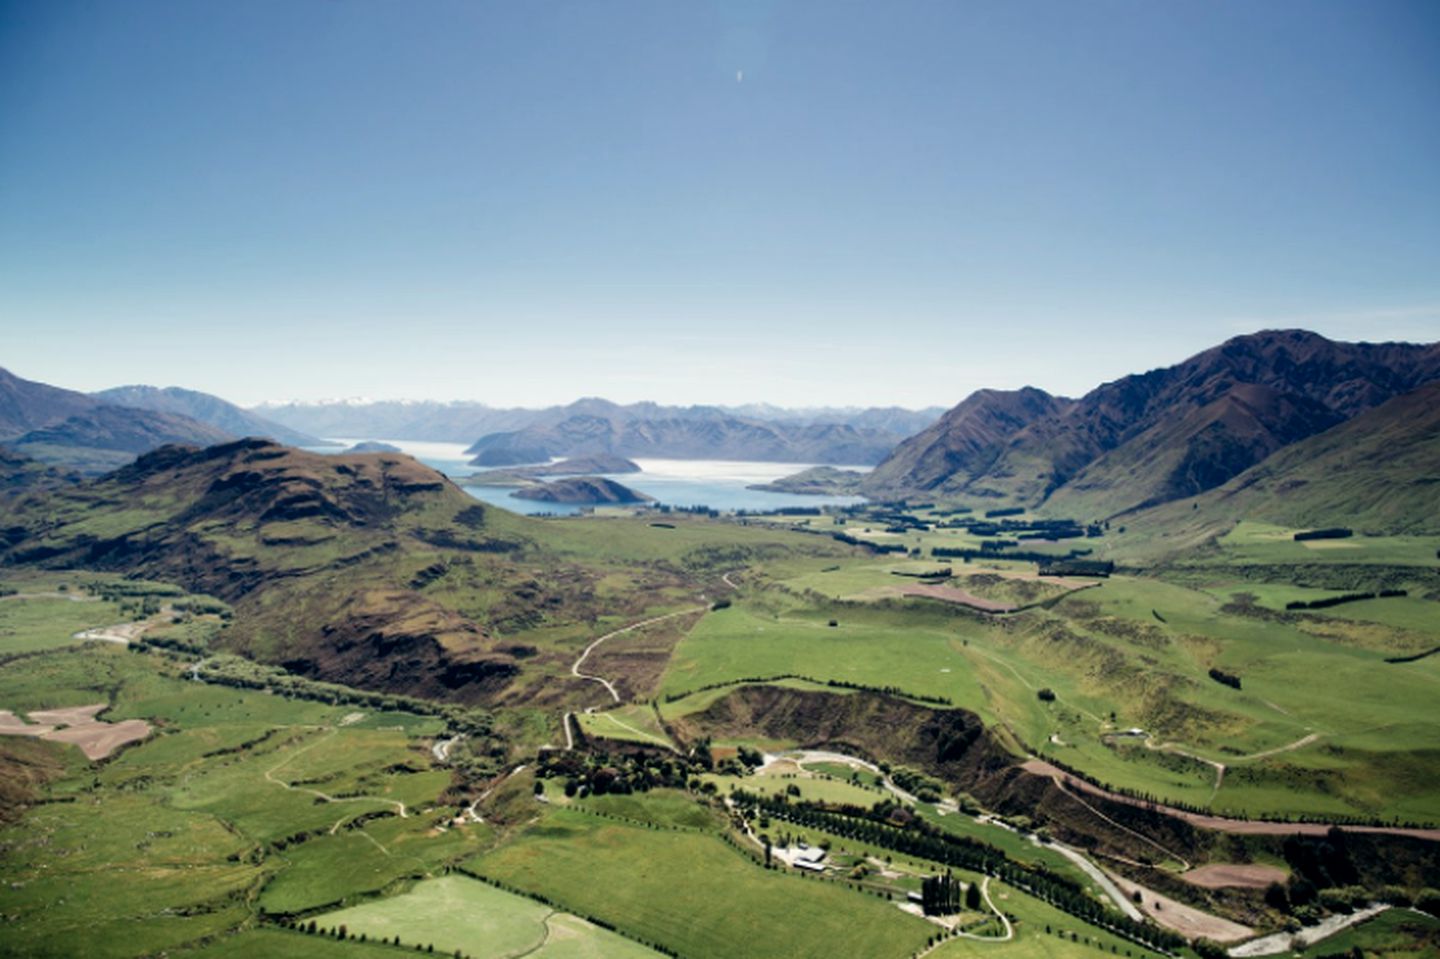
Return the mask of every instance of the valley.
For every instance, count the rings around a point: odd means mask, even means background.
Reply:
[[[69,955],[78,941],[99,956],[376,955],[418,950],[465,956],[823,955],[842,937],[861,955],[1168,956],[1270,955],[1277,931],[1302,929],[1314,944],[1399,929],[1423,954],[1440,901],[1440,715],[1428,707],[1440,682],[1440,527],[1341,508],[1329,492],[1300,514],[1262,510],[1248,474],[1196,499],[1109,516],[937,494],[874,502],[812,498],[768,512],[618,502],[572,516],[527,517],[476,499],[452,477],[392,448],[315,452],[251,438],[199,447],[164,446],[93,480],[8,462],[0,559],[0,857],[4,955]],[[1373,488],[1405,487],[1429,447],[1428,420],[1403,403]],[[602,482],[560,466],[516,471],[528,490]],[[1314,441],[1338,452],[1384,404]],[[590,458],[597,465],[642,484],[653,462]],[[1280,477],[1304,466],[1283,449],[1255,468]],[[827,488],[837,471],[805,473]]]
[[[1440,3],[1435,0],[1049,0],[434,2],[5,0],[0,13],[0,959],[1440,959]]]

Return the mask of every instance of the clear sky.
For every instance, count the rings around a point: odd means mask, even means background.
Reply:
[[[499,405],[537,405],[597,394],[621,401],[950,405],[978,386],[1034,385],[1073,395],[1128,372],[1167,364],[1242,331],[1296,325],[1345,339],[1440,340],[1440,4],[1430,0],[1125,0],[877,2],[531,2],[0,0],[0,364],[23,376],[86,390],[135,381],[204,389],[237,401],[348,396],[476,399]]]

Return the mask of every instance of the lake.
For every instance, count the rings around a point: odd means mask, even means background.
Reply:
[[[759,511],[798,506],[851,505],[866,501],[860,496],[811,496],[750,490],[746,486],[770,482],[816,464],[707,460],[634,459],[642,472],[610,475],[618,482],[656,498],[660,503],[680,507],[706,506],[714,509]],[[380,439],[457,480],[479,471],[464,453],[468,444]],[[461,487],[478,500],[519,513],[568,515],[583,511],[584,507],[527,500],[511,496],[508,487]],[[329,453],[341,452],[360,440],[335,438],[314,450]],[[842,467],[864,472],[870,467]]]

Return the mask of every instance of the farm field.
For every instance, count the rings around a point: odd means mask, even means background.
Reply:
[[[1422,567],[1433,566],[1440,537],[1426,536],[1371,536],[1359,531],[1351,538],[1314,540],[1295,542],[1293,536],[1300,530],[1251,521],[1243,521],[1216,542],[1227,564],[1366,564]]]
[[[142,718],[156,726],[152,737],[95,766],[69,746],[42,744],[58,754],[64,772],[47,787],[60,800],[31,809],[20,823],[0,825],[7,883],[0,890],[0,912],[7,916],[3,955],[72,956],[78,947],[95,956],[150,955],[229,930],[253,919],[257,905],[274,912],[302,911],[380,889],[401,878],[424,876],[485,847],[491,834],[487,826],[447,827],[451,812],[433,806],[450,777],[430,770],[425,746],[406,737],[406,715],[368,727],[352,707],[315,703],[203,684],[174,677],[166,660],[101,643],[10,661],[0,673],[0,697],[26,710],[112,697],[111,716]],[[6,738],[0,737],[0,760],[10,755]]]
[[[78,632],[130,620],[130,616],[120,612],[119,604],[102,600],[79,588],[75,577],[27,577],[20,579],[8,577],[0,578],[0,586],[16,592],[0,596],[0,655],[56,648],[81,643],[73,635]],[[57,591],[63,584],[65,592]]]
[[[505,845],[467,863],[477,873],[531,893],[541,894],[568,911],[601,917],[631,937],[667,946],[686,956],[828,956],[833,937],[843,937],[853,955],[906,955],[923,944],[930,926],[884,902],[827,883],[769,872],[710,833],[658,831],[609,821],[566,810],[551,810],[537,823]],[[743,926],[737,927],[737,916],[745,917]]]
[[[788,794],[807,801],[870,806],[891,794],[878,785],[851,782],[848,773],[826,772],[817,771],[809,764],[801,764],[789,759],[779,759],[752,775],[743,777],[720,775],[705,776],[701,779],[714,782],[722,795],[735,787],[742,787],[752,792],[764,794]]]
[[[957,704],[982,702],[982,697],[960,651],[965,635],[927,622],[906,623],[903,617],[886,617],[873,611],[812,609],[768,614],[762,609],[740,604],[705,617],[678,646],[662,683],[662,694],[676,695],[709,685],[753,677],[792,675],[819,680],[894,686],[906,692],[951,699]],[[833,617],[838,625],[827,625]]]
[[[397,940],[404,946],[489,959],[526,955],[554,959],[635,959],[656,955],[655,951],[573,916],[466,876],[450,875],[417,883],[407,892],[314,917],[319,928],[327,930],[344,927],[351,936],[365,935],[372,940]]]
[[[1431,648],[1435,629],[1425,617],[1429,600],[1403,598],[1356,605],[1400,604],[1367,620],[1343,618],[1345,607],[1277,622],[1234,602],[1249,584],[1217,591],[1149,578],[1117,576],[1051,607],[1000,617],[941,609],[915,599],[876,605],[821,599],[815,584],[829,581],[843,597],[915,562],[860,560],[836,563],[747,574],[751,584],[731,608],[705,616],[677,646],[660,688],[667,697],[738,679],[796,675],[941,697],[1015,733],[1029,751],[1083,770],[1100,781],[1176,802],[1238,815],[1370,816],[1436,821],[1434,762],[1414,762],[1440,740],[1440,717],[1416,713],[1409,704],[1426,699],[1440,675],[1436,657],[1395,665],[1384,659]],[[663,705],[667,715],[705,707],[700,694]],[[1206,675],[1211,668],[1242,677],[1243,690],[1234,690]],[[1327,786],[1296,795],[1295,783],[1319,780]],[[1279,587],[1262,588],[1267,603],[1289,595]]]
[[[574,717],[586,735],[606,739],[633,742],[665,748],[675,748],[650,705],[622,704],[612,708],[593,712],[576,713]]]

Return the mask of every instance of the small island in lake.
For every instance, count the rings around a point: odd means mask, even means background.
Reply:
[[[548,464],[483,471],[464,478],[461,483],[468,486],[521,487],[537,484],[543,477],[605,474],[627,474],[640,472],[641,468],[633,461],[616,455],[602,453],[575,457]]]
[[[653,498],[607,478],[590,476],[564,478],[523,487],[511,493],[513,497],[544,502],[578,505],[627,505],[654,502]]]
[[[346,453],[401,453],[402,451],[398,446],[378,441],[362,441],[349,448]]]
[[[838,469],[830,466],[816,466],[788,476],[782,477],[769,483],[748,485],[746,489],[769,492],[778,492],[805,495],[858,495],[864,474],[855,471]]]

